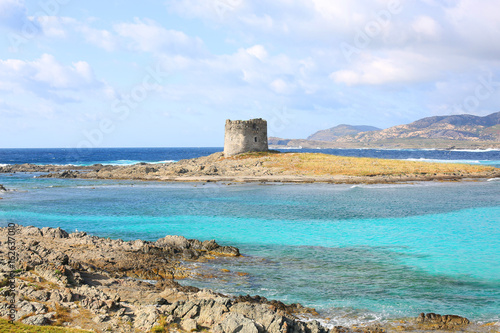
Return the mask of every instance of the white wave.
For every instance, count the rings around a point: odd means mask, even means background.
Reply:
[[[482,161],[485,165],[486,163],[487,162],[492,162],[494,161],[489,161],[469,160],[450,160],[440,159],[436,159],[418,158],[420,159],[412,158],[408,158],[407,161],[417,161],[421,162],[438,163],[453,163],[472,164],[482,164]]]
[[[8,164],[0,164],[0,167],[4,167],[10,165]]]
[[[136,164],[141,163],[141,161],[135,160],[114,160],[116,161],[103,162],[100,164],[107,165],[132,165]]]
[[[491,328],[495,326],[499,326],[498,328],[500,329],[500,320],[495,319],[492,321],[478,321],[477,324],[480,325],[486,325]]]
[[[175,163],[178,161],[174,160],[163,160],[165,161],[151,162],[147,162],[145,163],[154,164],[162,164],[171,163]]]
[[[465,152],[485,152],[500,151],[500,149],[494,148],[490,148],[486,149],[451,149],[448,151]]]
[[[387,184],[360,184],[351,186],[350,188],[373,189],[383,189],[398,188],[409,187],[422,186],[426,185],[427,182],[413,182],[411,183],[407,183]]]
[[[492,178],[487,180],[488,182],[493,181],[500,181],[500,178]]]
[[[178,161],[174,160],[170,160],[156,161],[150,162],[152,161],[129,160],[115,160],[113,161],[94,161],[90,162],[70,163],[63,164],[43,163],[37,163],[34,165],[41,165],[64,166],[79,167],[86,166],[90,166],[98,164],[104,165],[115,166],[120,166],[133,165],[141,163],[153,164],[157,164],[174,163]],[[9,165],[7,164],[0,164],[0,167]]]
[[[357,311],[346,309],[337,309],[336,314],[330,313],[326,314],[322,314],[322,317],[327,317],[328,319],[319,318],[305,315],[299,315],[298,317],[302,320],[306,322],[316,320],[323,326],[329,329],[331,329],[336,326],[350,327],[355,326],[363,326],[369,324],[381,323],[382,324],[386,322],[388,315],[381,313],[368,312],[364,313],[356,313]]]
[[[108,165],[112,165],[116,166],[125,165],[133,165],[141,163],[154,164],[161,164],[178,162],[175,160],[167,160],[151,162],[151,161],[130,160],[129,160],[115,160],[117,161],[102,162],[99,164]]]

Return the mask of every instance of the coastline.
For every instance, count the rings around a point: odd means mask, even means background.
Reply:
[[[369,184],[402,183],[418,181],[452,181],[496,178],[500,176],[500,169],[492,167],[457,164],[450,164],[354,157],[341,157],[323,154],[309,153],[255,153],[243,154],[233,158],[224,158],[221,152],[207,156],[170,163],[158,164],[142,163],[124,166],[95,164],[90,166],[18,164],[0,166],[0,173],[30,172],[35,173],[47,173],[37,176],[43,178],[68,178],[134,180],[175,182],[244,182],[267,183],[304,183]]]
[[[179,285],[175,280],[191,274],[184,262],[208,261],[221,256],[237,260],[240,254],[238,249],[230,246],[221,246],[213,240],[204,241],[188,240],[180,236],[166,236],[153,242],[139,240],[127,241],[109,239],[88,235],[84,232],[69,233],[59,228],[42,228],[17,226],[15,235],[17,257],[15,274],[17,293],[23,297],[17,299],[17,319],[30,324],[51,324],[103,331],[107,329],[118,332],[151,331],[155,332],[205,330],[216,332],[232,332],[241,326],[244,332],[389,332],[432,331],[437,332],[452,331],[493,332],[499,329],[498,325],[473,323],[462,317],[430,314],[383,323],[371,323],[357,327],[326,327],[319,324],[325,321],[312,309],[296,304],[288,305],[256,296],[228,296],[209,290]],[[9,251],[7,242],[1,242],[2,272],[8,272],[6,253]],[[0,315],[5,318],[8,308],[4,288],[0,300]],[[8,228],[0,228],[2,239],[7,239]],[[7,273],[2,273],[4,282]]]

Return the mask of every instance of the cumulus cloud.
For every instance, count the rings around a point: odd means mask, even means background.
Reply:
[[[434,39],[438,39],[441,33],[441,29],[438,23],[432,18],[428,16],[423,15],[416,18],[412,24],[412,27],[415,32],[424,38]]]
[[[264,46],[260,45],[255,45],[255,46],[248,48],[246,51],[250,54],[254,56],[260,60],[264,60],[267,56],[268,55],[266,50]]]
[[[119,36],[126,38],[129,42],[130,48],[138,51],[147,52],[164,52],[177,54],[182,53],[189,54],[193,56],[203,52],[204,45],[200,38],[191,38],[183,32],[176,30],[166,29],[159,24],[152,20],[135,18],[133,23],[121,23],[114,25],[114,29]]]
[[[329,77],[338,83],[344,83],[350,86],[359,84],[378,85],[400,83],[418,82],[438,74],[433,71],[433,60],[418,54],[407,52],[401,52],[397,51],[389,53],[386,57],[367,57],[360,60],[350,69],[344,69],[333,72]]]
[[[35,19],[41,27],[44,35],[49,38],[67,38],[71,30],[70,28],[77,26],[78,22],[74,18],[57,16],[40,16]]]
[[[202,18],[214,21],[225,21],[244,9],[247,5],[244,0],[173,0],[166,3],[167,7],[173,12],[189,18]]]
[[[81,25],[78,29],[83,35],[86,41],[91,44],[95,45],[108,51],[115,51],[118,47],[119,43],[115,35],[111,32],[107,30],[103,29],[96,29],[86,25]]]
[[[77,61],[70,65],[64,65],[59,62],[51,54],[43,54],[40,58],[33,61],[27,61],[15,59],[0,60],[0,90],[10,91],[16,93],[23,93],[30,92],[45,98],[50,98],[56,96],[63,96],[58,92],[71,91],[82,91],[92,89],[103,89],[103,83],[96,79],[89,64],[84,61]]]
[[[445,15],[445,19],[449,22],[454,34],[461,45],[467,45],[468,49],[463,51],[476,56],[490,58],[500,58],[500,47],[499,43],[491,42],[497,39],[500,33],[500,12],[498,9],[498,2],[494,0],[485,0],[480,3],[469,0],[462,0],[457,2],[455,6],[451,6],[444,9]]]
[[[35,22],[40,25],[40,29],[45,37],[53,39],[67,39],[72,37],[79,38],[79,34],[88,43],[110,52],[115,51],[123,51],[130,50],[138,52],[181,54],[193,57],[206,53],[205,47],[203,41],[197,37],[192,37],[179,30],[167,29],[151,19],[144,19],[134,18],[133,22],[123,22],[114,24],[108,29],[96,28],[92,26],[96,19],[90,19],[86,21],[79,21],[71,17],[55,16],[40,16],[36,18]]]
[[[431,83],[437,80],[442,80],[452,73],[457,72],[461,75],[473,73],[478,70],[478,63],[471,60],[461,55],[451,55],[445,58],[438,54],[425,54],[422,52],[410,50],[389,50],[379,54],[364,53],[351,65],[345,68],[337,70],[331,73],[329,77],[337,83],[342,83],[349,86],[361,84],[370,85],[383,85],[406,84],[427,82]]]

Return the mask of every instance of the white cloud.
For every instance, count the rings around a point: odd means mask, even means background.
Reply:
[[[153,20],[147,19],[142,20],[138,18],[134,18],[134,23],[121,23],[114,25],[114,29],[120,36],[125,38],[130,41],[129,45],[131,49],[146,52],[164,52],[178,54],[186,53],[194,56],[198,53],[203,51],[203,42],[198,38],[191,38],[183,32],[175,30],[169,30],[164,28]]]
[[[439,67],[443,71],[450,68],[444,64],[439,60],[416,53],[403,51],[393,51],[388,53],[385,57],[367,55],[359,60],[349,69],[344,69],[333,72],[329,77],[337,83],[343,83],[350,86],[360,84],[377,85],[419,82],[437,78],[443,73],[435,69]]]
[[[292,88],[290,84],[284,81],[284,80],[280,78],[273,81],[272,81],[270,85],[271,87],[276,93],[281,94],[288,94],[292,92]]]
[[[217,21],[224,21],[232,17],[246,7],[245,0],[170,0],[166,4],[170,11],[177,13],[184,17],[193,18],[197,17]]]
[[[56,61],[56,60],[52,55],[44,54],[41,58],[30,63],[26,63],[27,67],[35,72],[32,78],[38,81],[43,82],[54,88],[71,89],[79,89],[96,82],[91,70],[89,64],[83,61],[80,61],[72,64],[72,66],[65,66]]]
[[[266,50],[264,46],[260,45],[256,45],[247,49],[246,50],[248,53],[254,56],[260,60],[264,60],[267,56],[268,55]]]
[[[61,97],[63,92],[72,91],[81,92],[90,89],[104,89],[104,84],[96,79],[89,64],[84,61],[80,61],[76,62],[71,65],[64,65],[59,62],[51,54],[43,54],[40,58],[33,61],[26,61],[15,59],[0,60],[0,90],[5,90],[17,93],[30,92],[45,98],[49,98],[55,96]]]
[[[466,50],[461,50],[475,56],[493,58],[500,58],[500,44],[495,42],[500,34],[500,12],[497,0],[485,0],[480,2],[469,0],[460,0],[455,5],[444,9],[446,19],[449,23],[453,32],[457,37],[457,43],[468,46]]]
[[[53,16],[41,16],[36,18],[37,21],[40,25],[43,31],[44,35],[50,38],[68,38],[70,29],[69,28],[77,25],[77,21],[74,19],[69,17]]]
[[[37,19],[42,28],[44,36],[53,39],[68,39],[74,36],[74,33],[81,34],[86,42],[104,49],[107,51],[113,51],[117,49],[119,44],[117,36],[105,29],[98,29],[94,28],[89,24],[95,21],[94,19],[90,19],[85,22],[81,22],[71,17],[55,16],[39,16]]]
[[[274,30],[273,32],[279,31],[279,27],[276,26],[274,20],[270,15],[266,14],[259,16],[255,14],[250,14],[245,16],[241,17],[241,22],[245,23],[248,26],[254,29],[256,29],[264,31],[270,31]]]
[[[416,18],[412,24],[412,27],[415,32],[425,38],[438,39],[441,33],[441,29],[438,23],[432,18],[424,15],[425,16],[420,16]]]
[[[110,31],[103,29],[97,29],[90,27],[86,25],[81,25],[78,29],[83,35],[86,41],[91,44],[95,45],[108,51],[113,51],[117,49],[118,43],[117,38]]]

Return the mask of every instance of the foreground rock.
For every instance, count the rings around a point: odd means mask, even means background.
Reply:
[[[17,299],[17,319],[27,324],[38,325],[54,324],[79,327],[101,331],[108,330],[116,332],[148,332],[156,326],[179,331],[190,331],[204,328],[217,332],[232,332],[243,326],[245,332],[287,332],[290,328],[297,332],[328,332],[316,322],[305,323],[298,320],[294,314],[312,311],[297,304],[290,306],[274,301],[270,302],[263,298],[237,299],[197,288],[181,286],[173,279],[187,277],[190,273],[182,261],[208,260],[217,256],[225,256],[237,258],[240,254],[237,248],[219,245],[213,240],[207,241],[189,240],[180,236],[166,236],[154,242],[111,240],[88,235],[84,232],[69,233],[59,228],[42,228],[18,226],[16,234],[17,272],[16,292],[24,297]],[[0,294],[0,315],[5,318],[9,311],[7,300],[10,291],[4,287]],[[9,272],[7,242],[2,241],[0,248],[1,257],[0,266],[3,272]],[[7,240],[7,228],[0,228],[1,240]],[[140,279],[157,280],[156,284],[144,282]],[[8,274],[2,273],[1,280],[6,281]]]
[[[328,329],[314,319],[319,317],[315,310],[296,304],[289,305],[257,296],[244,296],[232,297],[193,287],[182,286],[173,279],[188,276],[191,272],[182,262],[210,260],[216,256],[228,256],[238,260],[239,252],[237,248],[219,245],[214,240],[206,241],[190,240],[180,236],[166,236],[153,242],[139,240],[131,241],[104,239],[81,232],[69,233],[59,228],[42,228],[17,226],[15,238],[17,258],[16,283],[16,294],[17,319],[29,325],[60,325],[91,329],[98,332],[156,332],[173,331],[178,332],[205,331],[225,333],[233,332],[278,333],[376,332],[435,331],[449,330],[483,332],[493,332],[497,326],[480,327],[461,317],[424,314],[415,319],[402,322],[356,328],[338,327]],[[0,278],[3,286],[8,285],[8,257],[7,228],[0,228]],[[0,290],[0,317],[8,316],[10,291],[5,287]],[[140,279],[155,280],[156,284],[145,282]],[[307,322],[298,318],[310,318]]]

